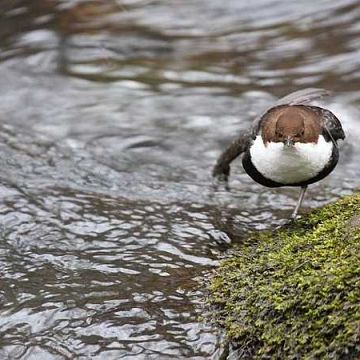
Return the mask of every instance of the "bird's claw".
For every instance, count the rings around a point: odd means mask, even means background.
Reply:
[[[213,187],[215,191],[219,190],[220,187],[223,187],[226,191],[230,191],[229,183],[228,180],[228,176],[225,174],[218,174],[213,177],[213,182],[212,180]]]

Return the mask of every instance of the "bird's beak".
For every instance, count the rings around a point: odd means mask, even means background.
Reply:
[[[295,141],[293,139],[289,138],[288,138],[284,141],[284,145],[287,147],[291,147],[295,145]]]

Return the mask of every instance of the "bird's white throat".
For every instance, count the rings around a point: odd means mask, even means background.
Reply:
[[[284,184],[290,184],[302,182],[311,179],[321,172],[331,159],[333,144],[331,141],[327,142],[321,134],[317,143],[296,143],[291,147],[286,146],[282,143],[269,142],[265,147],[261,136],[257,136],[250,148],[251,161],[258,171],[265,177],[270,180]]]

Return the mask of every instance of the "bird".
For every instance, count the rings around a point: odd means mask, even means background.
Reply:
[[[217,160],[212,172],[213,177],[219,182],[224,182],[228,187],[228,180],[230,173],[230,163],[238,157],[242,155],[242,164],[245,171],[254,181],[266,187],[273,188],[286,186],[295,187],[300,187],[300,194],[294,210],[291,215],[292,220],[296,219],[308,186],[323,179],[332,172],[339,160],[338,140],[345,140],[345,134],[340,121],[330,110],[317,106],[311,105],[314,101],[331,94],[328,90],[316,88],[308,88],[293,92],[279,100],[254,120],[250,128],[239,135],[221,154]]]

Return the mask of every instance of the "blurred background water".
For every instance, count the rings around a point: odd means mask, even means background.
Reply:
[[[289,1],[285,0],[186,0],[116,0],[112,1],[2,0],[0,4],[0,270],[0,359],[219,359],[223,352],[223,336],[220,331],[200,320],[203,291],[202,277],[214,267],[226,249],[253,229],[271,228],[289,215],[298,195],[296,189],[269,190],[258,185],[245,175],[240,166],[234,168],[230,193],[211,189],[210,170],[221,150],[267,106],[277,97],[304,87],[324,87],[335,92],[326,105],[343,121],[348,137],[343,147],[339,166],[331,176],[310,188],[303,211],[322,205],[359,187],[360,168],[358,164],[360,87],[360,5],[356,0]]]

